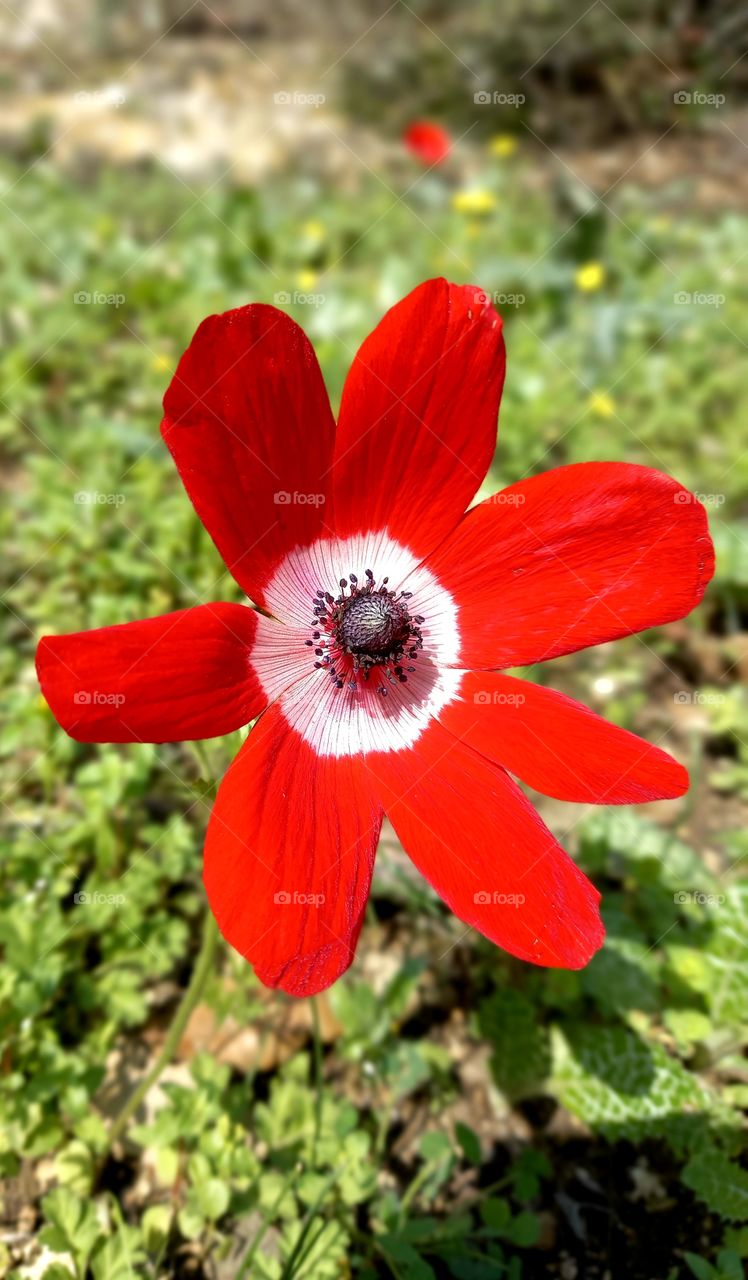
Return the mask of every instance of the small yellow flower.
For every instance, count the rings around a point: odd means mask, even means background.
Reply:
[[[307,292],[313,290],[318,282],[318,273],[310,269],[303,269],[298,274],[297,281],[298,288],[303,292]]]
[[[153,370],[157,372],[168,372],[172,367],[172,361],[166,354],[159,354],[154,356],[152,363]]]
[[[490,150],[493,155],[499,158],[507,158],[511,156],[516,152],[518,145],[515,135],[505,133],[494,136],[490,142]]]
[[[588,406],[591,412],[602,418],[611,418],[615,413],[615,403],[611,396],[604,392],[595,392],[589,397]]]
[[[473,215],[481,215],[486,214],[493,210],[496,204],[496,198],[491,192],[484,189],[467,189],[455,193],[452,198],[452,205],[456,212]]]
[[[312,219],[305,222],[302,227],[302,235],[307,239],[317,241],[325,240],[326,234],[326,230],[323,224],[318,220]]]
[[[600,262],[590,261],[579,267],[575,273],[575,284],[580,291],[587,292],[595,291],[603,285],[606,275],[604,266]]]

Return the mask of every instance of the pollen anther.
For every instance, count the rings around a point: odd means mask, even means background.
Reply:
[[[389,577],[384,577],[378,586],[372,569],[366,569],[362,586],[354,572],[339,580],[340,594],[335,598],[326,590],[319,588],[313,598],[312,640],[304,641],[320,659],[327,648],[322,662],[314,662],[315,667],[326,666],[334,688],[346,688],[358,693],[361,681],[368,681],[371,669],[378,667],[387,683],[406,683],[408,678],[403,664],[406,659],[414,659],[423,645],[421,626],[426,619],[421,615],[410,615],[408,603],[413,593],[388,589]],[[388,691],[384,683],[380,683],[375,692],[386,697]],[[407,672],[413,672],[415,668],[408,665]]]

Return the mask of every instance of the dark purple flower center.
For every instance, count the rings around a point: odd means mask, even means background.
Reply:
[[[344,648],[352,655],[374,656],[388,654],[408,640],[410,629],[410,616],[405,600],[397,600],[386,588],[370,593],[362,593],[352,597],[343,606],[339,622],[339,637]]]
[[[336,688],[343,688],[346,682],[351,691],[357,692],[359,679],[368,680],[371,669],[377,667],[388,682],[406,683],[408,674],[416,669],[407,662],[415,659],[423,644],[420,626],[425,619],[419,615],[411,615],[408,603],[412,593],[390,591],[387,576],[377,586],[372,570],[366,570],[363,586],[355,574],[339,581],[340,593],[337,597],[321,589],[315,595],[313,604],[312,639],[304,642],[316,652],[315,668],[327,669]],[[386,685],[382,683],[376,688],[378,693],[387,695]]]

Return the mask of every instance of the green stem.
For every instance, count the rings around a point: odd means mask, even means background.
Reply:
[[[388,1132],[395,1112],[396,1104],[395,1099],[391,1098],[383,1106],[378,1118],[374,1149],[376,1155],[381,1156],[384,1154]]]
[[[153,1066],[114,1119],[110,1128],[105,1156],[122,1136],[132,1118],[138,1110],[144,1098],[173,1058],[190,1016],[198,1002],[212,969],[217,946],[220,936],[217,924],[211,912],[207,910],[204,918],[201,945],[189,985],[175,1014],[160,1052]]]
[[[440,1158],[426,1162],[414,1177],[402,1196],[400,1207],[400,1216],[403,1223],[407,1215],[407,1212],[414,1198],[428,1180],[431,1175],[438,1167],[441,1162]]]
[[[316,1161],[317,1149],[321,1131],[323,1094],[322,1046],[319,1010],[316,996],[312,996],[310,1001],[311,1007],[313,1030],[313,1052],[315,1083],[315,1104],[314,1127],[311,1158],[310,1164],[314,1167]]]
[[[276,1197],[264,1215],[263,1220],[244,1257],[236,1274],[235,1280],[242,1280],[247,1274],[256,1253],[275,1216],[276,1211],[288,1192],[296,1181],[298,1170],[293,1168],[284,1180]]]
[[[348,1165],[344,1165],[338,1170],[334,1170],[325,1181],[316,1199],[308,1208],[302,1220],[300,1233],[295,1245],[281,1273],[280,1280],[293,1280],[297,1261],[302,1253],[306,1238],[316,1218],[327,1193],[333,1185],[346,1171]]]

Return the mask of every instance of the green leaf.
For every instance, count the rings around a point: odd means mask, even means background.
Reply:
[[[170,1146],[156,1147],[155,1156],[155,1163],[159,1181],[164,1186],[172,1186],[178,1177],[180,1160],[178,1151]]]
[[[706,996],[712,1018],[716,1025],[743,1026],[748,1004],[748,882],[729,887],[723,896],[725,901],[715,906],[710,917],[714,930],[706,951],[708,974]]]
[[[706,1260],[686,1250],[684,1254],[685,1259],[696,1280],[711,1280],[715,1276],[715,1272],[710,1263]]]
[[[215,1177],[212,1177],[191,1187],[189,1195],[192,1202],[200,1213],[208,1220],[215,1221],[227,1211],[231,1196],[230,1188],[223,1182]]]
[[[118,1232],[96,1247],[91,1262],[91,1267],[95,1280],[131,1280],[144,1257],[137,1231],[121,1223]]]
[[[474,1130],[465,1124],[458,1121],[455,1126],[455,1135],[465,1158],[470,1164],[480,1165],[482,1160],[482,1153],[479,1139]]]
[[[658,961],[654,951],[644,939],[622,936],[622,932],[614,932],[615,923],[630,929],[630,925],[615,921],[615,913],[608,909],[604,915],[609,934],[605,945],[581,973],[581,986],[603,1011],[615,1013],[636,1009],[653,1012],[658,1006],[658,990],[656,980]]]
[[[540,1225],[538,1216],[530,1211],[522,1211],[513,1219],[508,1236],[512,1243],[521,1248],[529,1248],[535,1245],[539,1239]]]
[[[480,1203],[479,1211],[482,1222],[493,1231],[505,1233],[511,1221],[511,1211],[508,1201],[499,1197],[489,1197]]]
[[[683,1169],[683,1182],[714,1212],[726,1219],[739,1222],[748,1221],[748,1172],[720,1152],[714,1150],[696,1153]]]
[[[664,1021],[667,1028],[672,1034],[679,1045],[687,1047],[707,1039],[712,1029],[712,1025],[707,1015],[696,1009],[667,1009],[664,1015]]]
[[[479,1028],[492,1044],[491,1069],[498,1085],[510,1099],[517,1099],[538,1089],[548,1074],[550,1067],[550,1049],[547,1029],[539,1021],[537,1008],[521,994],[512,990],[498,990],[481,1003],[478,1015]]]
[[[658,1043],[646,1043],[626,1027],[569,1027],[565,1036],[559,1029],[554,1037],[555,1080],[562,1103],[592,1128],[611,1138],[625,1137],[637,1142],[648,1136],[663,1136],[679,1151],[704,1139],[704,1122],[697,1123],[699,1115],[718,1114],[718,1101],[696,1077]]]
[[[68,1186],[74,1191],[83,1196],[87,1195],[91,1188],[94,1170],[94,1162],[92,1154],[82,1141],[73,1140],[57,1156],[55,1163],[56,1173],[61,1184]]]
[[[385,1256],[395,1264],[394,1273],[402,1280],[437,1280],[433,1269],[412,1246],[400,1238],[392,1235],[379,1236],[377,1242]]]
[[[724,1236],[724,1243],[726,1248],[738,1255],[739,1258],[748,1258],[748,1225],[735,1228],[728,1228]]]
[[[400,1237],[410,1243],[415,1244],[424,1239],[430,1238],[438,1232],[440,1224],[438,1219],[432,1216],[424,1216],[415,1218],[409,1218],[402,1226],[399,1233]]]
[[[728,1248],[724,1248],[719,1250],[717,1257],[717,1266],[722,1277],[726,1280],[745,1280],[744,1270],[740,1256],[734,1251]]]
[[[57,1187],[42,1200],[42,1208],[49,1225],[40,1232],[40,1240],[55,1252],[71,1252],[80,1270],[84,1270],[94,1245],[101,1234],[94,1207],[90,1202],[83,1202],[71,1188]]]
[[[342,1169],[338,1183],[338,1190],[345,1204],[350,1205],[361,1203],[370,1198],[375,1192],[377,1184],[377,1164],[368,1157],[371,1143],[368,1133],[359,1130],[346,1136],[343,1144],[341,1158]]]
[[[497,1261],[492,1259],[455,1258],[448,1260],[449,1271],[454,1280],[497,1280],[497,1276],[504,1274],[497,1266]]]
[[[172,1217],[172,1210],[168,1205],[159,1204],[147,1207],[142,1215],[141,1228],[146,1251],[151,1254],[158,1254],[163,1248],[170,1232]]]
[[[452,1145],[447,1135],[437,1130],[426,1132],[421,1139],[419,1147],[420,1153],[425,1160],[432,1161],[450,1158],[452,1154]]]
[[[632,810],[610,808],[593,813],[581,826],[581,850],[585,865],[591,870],[607,871],[620,876],[630,870],[636,875],[641,875],[644,863],[648,864],[658,882],[666,869],[671,892],[686,883],[690,887],[705,887],[705,878],[711,886],[712,879],[696,851],[673,835],[672,831]]]
[[[187,1239],[197,1239],[202,1233],[205,1226],[205,1220],[202,1214],[197,1211],[195,1207],[188,1204],[179,1210],[177,1217],[179,1229]]]
[[[552,1176],[552,1167],[547,1157],[542,1153],[528,1147],[522,1150],[514,1161],[510,1172],[512,1180],[514,1198],[521,1202],[525,1202],[534,1198],[539,1194],[541,1178]]]

